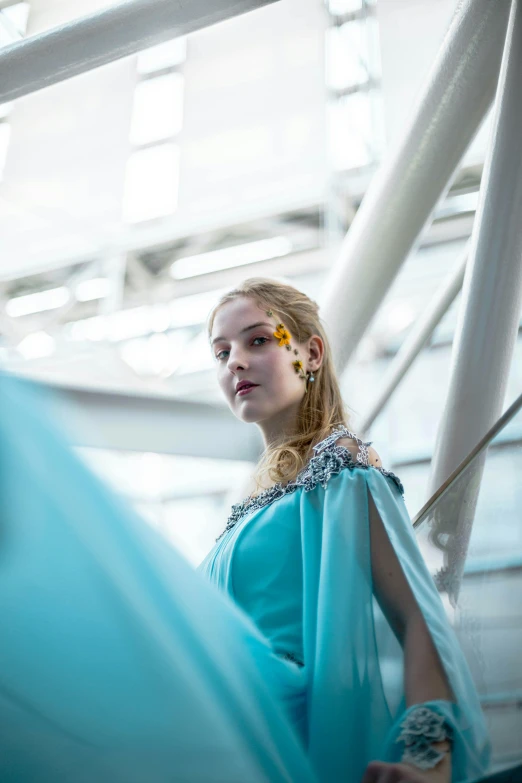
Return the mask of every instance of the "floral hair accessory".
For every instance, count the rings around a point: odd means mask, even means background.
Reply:
[[[291,338],[290,334],[283,324],[281,323],[277,325],[277,330],[274,335],[279,341],[280,346],[286,345],[289,350],[291,350],[290,342]]]
[[[293,351],[294,355],[299,356],[298,350],[292,347],[290,343],[292,338],[289,332],[283,323],[278,323],[276,331],[273,334],[279,342],[279,346],[284,347],[289,351]],[[293,361],[293,366],[297,374],[306,381],[314,381],[315,379],[313,373],[310,373],[310,378],[304,370],[302,359],[297,359]],[[269,309],[266,312],[269,317],[273,317],[273,311]],[[306,392],[308,388],[308,383],[306,383]]]

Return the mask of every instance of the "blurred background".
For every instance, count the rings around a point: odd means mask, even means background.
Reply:
[[[265,275],[287,280],[316,299],[374,175],[403,133],[456,8],[456,0],[286,0],[153,47],[0,106],[0,363],[5,369],[52,386],[68,405],[67,421],[78,421],[78,453],[196,566],[224,527],[232,503],[241,499],[262,444],[255,430],[234,421],[219,393],[205,331],[205,319],[220,294],[248,276]],[[357,433],[389,365],[439,287],[459,262],[472,230],[491,125],[488,115],[340,380]],[[368,433],[385,466],[399,475],[405,487],[407,508],[413,517],[426,501],[431,458],[447,392],[459,294]],[[498,764],[517,758],[522,696],[503,713],[502,693],[522,693],[522,674],[514,652],[522,642],[520,615],[492,592],[464,641],[495,730]],[[473,580],[486,556],[494,551],[496,569],[522,560],[522,526],[517,522],[522,495],[518,474],[522,420],[518,415],[497,437],[488,454],[462,597],[473,616]],[[108,6],[107,0],[0,0],[0,47],[33,36]],[[512,402],[522,387],[522,341],[519,333],[505,401]],[[216,421],[232,436],[220,437]]]
[[[0,106],[0,353],[3,367],[55,385],[222,405],[204,329],[205,317],[221,293],[249,275],[282,277],[315,298],[378,165],[406,123],[454,12],[455,0],[384,0],[381,4],[359,0],[286,0],[160,45]],[[199,458],[186,455],[85,448],[86,459],[196,562],[206,554],[244,485],[253,461]],[[438,283],[455,263],[471,231],[487,138],[487,127],[478,135],[418,249],[406,263],[342,382],[354,430],[386,367]],[[407,487],[406,500],[412,514],[420,508],[437,425],[444,401],[456,311],[454,306],[370,433],[385,465],[398,473]],[[47,30],[109,5],[99,0],[10,2],[0,1],[0,42],[4,45]],[[131,409],[127,427],[139,426]]]

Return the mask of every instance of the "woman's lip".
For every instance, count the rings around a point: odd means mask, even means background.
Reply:
[[[253,389],[258,387],[258,385],[256,385],[252,384],[252,385],[244,387],[240,389],[236,392],[236,395],[240,395],[242,396],[244,395]]]

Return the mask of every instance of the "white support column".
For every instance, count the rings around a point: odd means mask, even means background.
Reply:
[[[322,315],[328,325],[338,370],[344,369],[396,276],[493,100],[497,81],[509,10],[509,0],[464,0],[457,11],[432,70],[427,84],[411,123],[398,147],[374,179],[348,233],[339,257],[331,271],[321,298]]]
[[[478,210],[472,235],[470,254],[463,286],[463,297],[454,341],[450,382],[445,409],[439,428],[430,481],[430,495],[444,482],[501,414],[519,325],[522,299],[522,156],[519,149],[522,136],[522,102],[519,97],[522,80],[522,0],[513,0],[499,81],[491,146],[485,163]],[[470,490],[454,500],[450,520],[442,520],[451,533],[446,559],[447,580],[451,593],[456,599],[470,537],[484,459],[479,459],[476,466],[468,475]]]
[[[462,287],[469,250],[469,242],[453,270],[449,275],[414,325],[388,368],[381,382],[378,394],[370,406],[359,428],[361,435],[365,435],[390,398],[401,382],[457,296]]]
[[[110,6],[101,11],[5,47],[0,52],[0,103],[4,103],[155,45],[271,3],[278,0],[170,0],[130,0]]]

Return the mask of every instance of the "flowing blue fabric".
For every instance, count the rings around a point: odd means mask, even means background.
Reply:
[[[275,656],[253,623],[211,585],[205,582],[172,548],[92,475],[49,422],[49,407],[40,399],[42,391],[2,374],[0,381],[0,776],[2,783],[219,783],[314,782],[316,778],[274,691],[285,695],[293,687],[288,665]]]
[[[457,702],[429,702],[444,714],[454,731],[453,781],[462,781],[482,774],[488,767],[489,743],[479,703],[464,659],[417,546],[402,497],[395,483],[376,469],[354,465],[331,476],[325,486],[299,489],[241,519],[213,548],[197,572],[86,468],[58,431],[37,387],[0,375],[0,781],[8,783],[124,783],[258,783],[358,783],[369,760],[400,760],[399,725],[407,714],[401,682],[391,696],[384,676],[386,652],[396,641],[388,624],[379,619],[371,578],[368,498],[370,493],[425,619]]]
[[[395,693],[392,700],[383,671],[386,650],[401,656],[401,649],[388,622],[382,621],[377,635],[378,608],[373,594],[368,494],[372,496],[378,512],[409,585],[426,622],[456,701],[437,700],[423,703],[442,713],[453,730],[452,779],[455,783],[479,776],[487,770],[490,759],[490,743],[476,691],[467,665],[428,570],[418,548],[405,504],[395,481],[376,468],[353,463],[311,489],[300,488],[243,517],[219,541],[200,567],[210,580],[232,597],[259,626],[278,654],[302,661],[305,681],[301,701],[294,693],[294,722],[320,781],[360,781],[366,767],[371,760],[399,762],[405,745],[396,742],[402,722],[414,706],[406,707],[402,678],[391,683]]]

